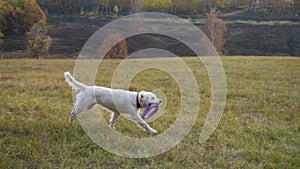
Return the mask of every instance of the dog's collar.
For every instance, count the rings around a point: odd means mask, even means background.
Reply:
[[[139,91],[136,97],[136,105],[138,109],[142,107],[141,106],[139,102],[139,97],[138,99],[139,95]]]

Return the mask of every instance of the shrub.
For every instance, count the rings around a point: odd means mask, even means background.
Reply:
[[[29,35],[29,39],[28,44],[26,50],[26,54],[28,57],[37,59],[42,55],[43,55],[48,52],[50,46],[51,38],[46,34],[48,33],[47,30],[45,21],[41,21],[39,22],[33,26],[28,34]]]
[[[103,50],[108,47],[113,45],[114,45],[110,50],[105,54],[104,59],[123,59],[127,57],[128,55],[128,50],[126,40],[122,38],[120,34],[116,33],[117,34],[109,34],[109,36],[104,40],[102,45],[97,49],[99,50]],[[115,45],[114,44],[117,42],[119,42]]]

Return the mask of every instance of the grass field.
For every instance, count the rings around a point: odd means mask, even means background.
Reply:
[[[203,65],[194,58],[185,58],[184,60],[192,69],[198,81],[199,93],[201,97],[200,110],[195,125],[187,136],[175,147],[165,153],[151,158],[137,159],[125,158],[114,155],[97,146],[85,133],[76,119],[72,125],[68,125],[68,115],[73,105],[71,88],[66,84],[63,75],[64,71],[73,71],[75,60],[0,60],[0,146],[0,168],[300,168],[300,58],[276,57],[224,57],[222,59],[226,74],[227,82],[227,99],[225,111],[218,127],[208,141],[202,144],[199,143],[199,135],[206,117],[210,104],[210,83]],[[178,111],[179,97],[179,91],[175,81],[166,73],[156,70],[149,70],[140,73],[134,78],[130,86],[130,90],[150,90],[160,88],[168,98],[166,108],[167,114],[149,124],[160,133],[167,129],[174,121]],[[96,79],[96,84],[104,86],[110,86],[110,81],[114,71],[120,61],[116,60],[103,62]],[[116,126],[118,131],[124,134],[135,137],[152,137],[132,122],[121,117]],[[108,120],[108,113],[103,114]],[[156,83],[147,84],[151,81]]]

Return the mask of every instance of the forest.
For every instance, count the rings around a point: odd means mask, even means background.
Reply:
[[[51,13],[78,14],[79,12],[95,14],[101,13],[106,14],[112,14],[116,5],[119,9],[119,12],[123,14],[127,14],[131,12],[142,11],[160,11],[173,14],[194,15],[204,14],[208,12],[211,8],[216,7],[221,11],[226,12],[244,9],[248,9],[255,14],[258,12],[264,12],[273,15],[277,16],[300,12],[299,11],[299,1],[293,0],[183,0],[117,0],[39,0],[37,1],[43,9],[45,9]],[[264,11],[260,11],[259,8],[264,8]]]
[[[36,0],[0,0],[0,28],[4,33],[8,33],[18,32],[22,33],[28,31],[32,25],[42,19],[45,19],[45,14],[62,14],[69,15],[74,14],[98,15],[102,14],[109,15],[116,13],[116,9],[119,14],[125,15],[136,12],[143,11],[157,11],[180,15],[204,15],[214,7],[215,7],[222,12],[230,12],[238,10],[246,10],[254,15],[284,16],[285,15],[295,15],[299,14],[300,8],[300,1],[294,0],[184,0],[186,1],[180,0]]]

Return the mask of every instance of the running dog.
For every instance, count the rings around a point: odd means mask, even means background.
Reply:
[[[70,86],[74,89],[80,90],[80,93],[76,96],[77,98],[74,106],[70,114],[69,119],[70,123],[76,115],[82,112],[92,108],[94,105],[99,104],[108,109],[112,112],[109,128],[115,129],[114,125],[118,119],[121,114],[125,113],[129,114],[132,118],[136,122],[150,133],[154,134],[158,132],[152,128],[140,117],[139,112],[139,108],[145,108],[152,104],[161,104],[162,100],[157,98],[156,95],[151,92],[147,92],[143,91],[139,92],[128,91],[120,89],[114,89],[98,86],[89,86],[77,81],[73,78],[69,72],[65,72],[64,75],[67,82]]]

